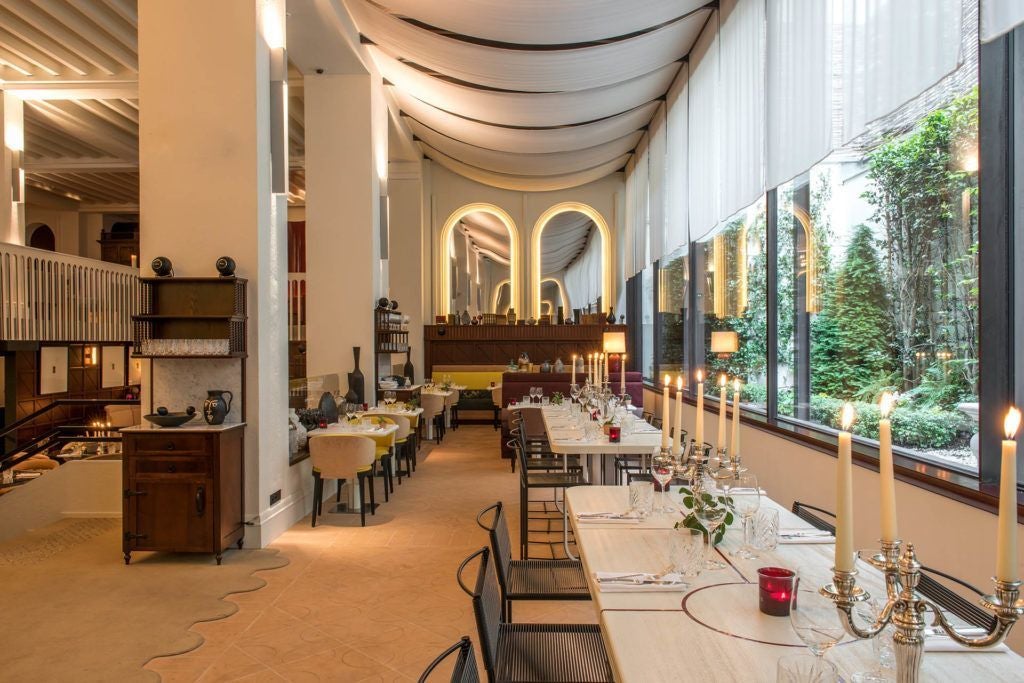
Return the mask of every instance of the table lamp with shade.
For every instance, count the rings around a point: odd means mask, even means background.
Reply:
[[[737,352],[739,348],[738,337],[738,332],[730,330],[728,331],[712,331],[711,336],[711,352],[717,354],[719,358],[723,359],[727,358],[730,354]]]
[[[622,364],[622,354],[626,354],[626,345],[625,332],[603,332],[603,351],[609,358],[609,370],[613,372],[619,371],[623,371]]]

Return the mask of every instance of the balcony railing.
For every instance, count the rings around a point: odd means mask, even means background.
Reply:
[[[306,273],[289,273],[288,280],[288,325],[289,341],[301,341],[305,340],[306,322],[306,308],[305,304],[306,290]]]
[[[131,315],[138,312],[139,291],[138,270],[97,260],[9,244],[0,244],[0,341],[127,341],[132,339]]]

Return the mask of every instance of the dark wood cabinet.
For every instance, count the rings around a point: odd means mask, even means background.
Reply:
[[[213,552],[219,565],[225,549],[234,544],[241,548],[244,534],[244,424],[229,424],[210,427],[153,429],[140,426],[123,430],[123,547],[125,562],[129,564],[132,551]]]

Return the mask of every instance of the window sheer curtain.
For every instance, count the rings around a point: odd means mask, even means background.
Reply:
[[[646,267],[648,263],[648,236],[650,215],[649,204],[650,200],[649,171],[649,137],[645,136],[638,145],[636,153],[637,160],[634,172],[636,177],[635,196],[635,210],[633,242],[634,265],[638,271]]]
[[[648,154],[649,178],[649,221],[647,262],[659,260],[665,252],[664,233],[666,206],[666,107],[664,102],[656,112],[649,129],[649,150]]]
[[[591,231],[589,239],[583,253],[571,264],[566,268],[563,280],[571,303],[573,307],[580,307],[596,301],[601,295],[601,275],[602,269],[600,235],[596,229]],[[605,309],[609,306],[609,302],[601,302]]]
[[[843,7],[843,143],[849,142],[865,131],[868,124],[914,98],[957,68],[961,59],[962,0],[841,0]]]
[[[719,181],[720,192],[718,220],[723,220],[756,200],[765,192],[764,160],[765,142],[765,0],[720,0],[720,40],[719,88],[721,92],[719,111],[721,116]]]
[[[697,240],[712,230],[718,222],[720,214],[720,191],[719,168],[721,154],[720,145],[718,12],[714,12],[690,55],[689,94],[689,120],[687,140],[690,158],[688,177],[688,215],[691,240]]]
[[[689,68],[685,63],[679,75],[667,94],[666,143],[665,212],[663,238],[664,253],[670,253],[688,241],[687,197],[688,187],[688,166],[689,162],[687,137],[688,129],[688,84]]]
[[[1024,0],[981,0],[980,29],[982,42],[988,42],[1008,32],[1024,22]]]
[[[767,0],[766,59],[767,80],[766,95],[766,187],[775,187],[802,173],[829,154],[832,148],[832,92],[833,2],[819,0]]]
[[[634,276],[641,269],[636,266],[634,257],[633,244],[636,231],[637,209],[636,210],[637,198],[636,183],[637,177],[635,170],[637,158],[634,154],[627,163],[625,170],[624,229],[619,252],[622,256],[623,270],[624,279],[628,279]]]

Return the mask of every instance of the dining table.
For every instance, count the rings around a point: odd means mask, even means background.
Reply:
[[[814,590],[830,579],[835,540],[810,532],[814,528],[763,493],[760,497],[760,509],[777,508],[785,540],[772,550],[757,550],[758,558],[744,559],[731,555],[743,541],[739,523],[729,527],[722,541],[710,551],[726,568],[702,571],[681,585],[656,586],[608,583],[608,573],[661,575],[670,566],[669,552],[676,524],[683,520],[677,491],[671,495],[675,509],[667,513],[655,513],[643,520],[617,517],[628,510],[628,486],[581,486],[568,489],[565,499],[567,509],[614,676],[619,683],[651,683],[686,680],[713,681],[776,681],[778,659],[787,654],[808,652],[785,617],[768,616],[758,610],[758,568],[772,566],[796,570],[803,582],[799,591]],[[927,635],[921,681],[1024,681],[1024,660],[1004,645],[986,650],[965,649],[938,634]],[[841,681],[850,681],[854,673],[877,670],[879,660],[872,642],[845,637],[825,655],[838,669]],[[871,565],[858,561],[858,584],[876,596],[885,596],[884,577]]]

